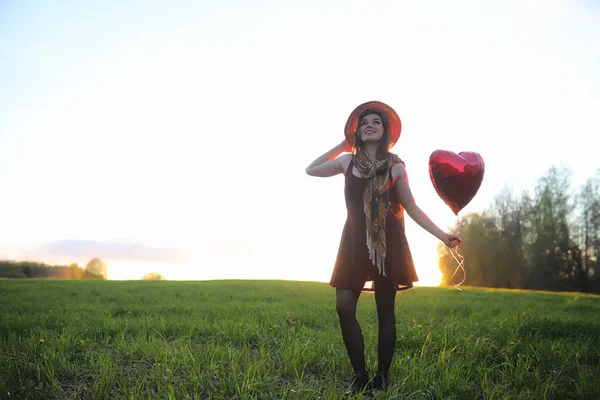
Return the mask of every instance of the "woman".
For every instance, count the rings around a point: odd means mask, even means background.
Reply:
[[[373,390],[384,390],[387,386],[388,376],[396,341],[394,305],[397,291],[411,288],[418,279],[404,230],[404,210],[418,224],[450,247],[458,245],[461,239],[438,228],[415,203],[409,185],[404,162],[388,150],[399,140],[401,129],[401,120],[390,106],[374,100],[358,106],[351,114],[346,124],[344,141],[316,159],[305,169],[308,175],[320,177],[330,177],[341,173],[345,174],[345,198],[348,214],[330,284],[336,288],[336,306],[343,338],[354,372],[351,394],[366,390],[370,382]],[[369,380],[365,366],[364,343],[362,332],[356,317],[356,307],[361,291],[374,291],[378,316],[378,368],[373,380]],[[365,286],[365,282],[372,282],[372,289]]]

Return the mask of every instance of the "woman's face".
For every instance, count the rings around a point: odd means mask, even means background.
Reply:
[[[377,142],[381,140],[384,133],[384,129],[383,122],[380,116],[376,114],[366,114],[359,123],[359,132],[360,138],[363,143],[372,142]]]

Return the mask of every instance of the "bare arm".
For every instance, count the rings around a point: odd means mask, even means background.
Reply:
[[[320,156],[311,163],[305,170],[308,175],[319,177],[330,177],[344,172],[344,161],[339,155],[344,152],[348,152],[352,150],[349,144],[344,139],[344,141]]]
[[[408,180],[408,176],[404,164],[398,163],[393,165],[392,170],[392,176],[396,178],[394,186],[397,196],[407,213],[417,224],[450,247],[453,247],[460,243],[461,239],[457,236],[452,234],[446,233],[433,223],[425,213],[417,205],[412,194]]]

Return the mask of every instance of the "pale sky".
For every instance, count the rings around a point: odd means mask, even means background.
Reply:
[[[485,209],[505,185],[532,190],[538,179],[554,164],[571,168],[575,188],[599,168],[597,136],[600,132],[600,8],[594,1],[270,1],[77,1],[0,1],[0,259],[86,264],[95,255],[107,262],[110,279],[139,279],[146,272],[159,271],[168,279],[256,278],[330,281],[346,215],[342,175],[321,179],[305,175],[304,167],[343,139],[343,127],[350,112],[363,101],[380,100],[394,107],[403,121],[402,136],[393,150],[405,161],[416,203],[442,228],[450,228],[457,219],[435,192],[428,175],[428,156],[437,149],[480,152],[487,166],[480,192],[460,214]],[[423,285],[438,283],[436,239],[407,218],[407,235]]]

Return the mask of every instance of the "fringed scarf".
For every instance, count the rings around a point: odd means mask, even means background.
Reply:
[[[392,165],[401,161],[397,155],[390,153],[383,159],[373,160],[366,150],[360,149],[353,157],[353,163],[364,178],[370,179],[363,194],[364,208],[366,219],[366,235],[367,239],[366,244],[369,251],[369,256],[374,265],[378,268],[379,273],[386,277],[384,265],[385,265],[386,250],[386,219],[389,207],[389,171]]]

